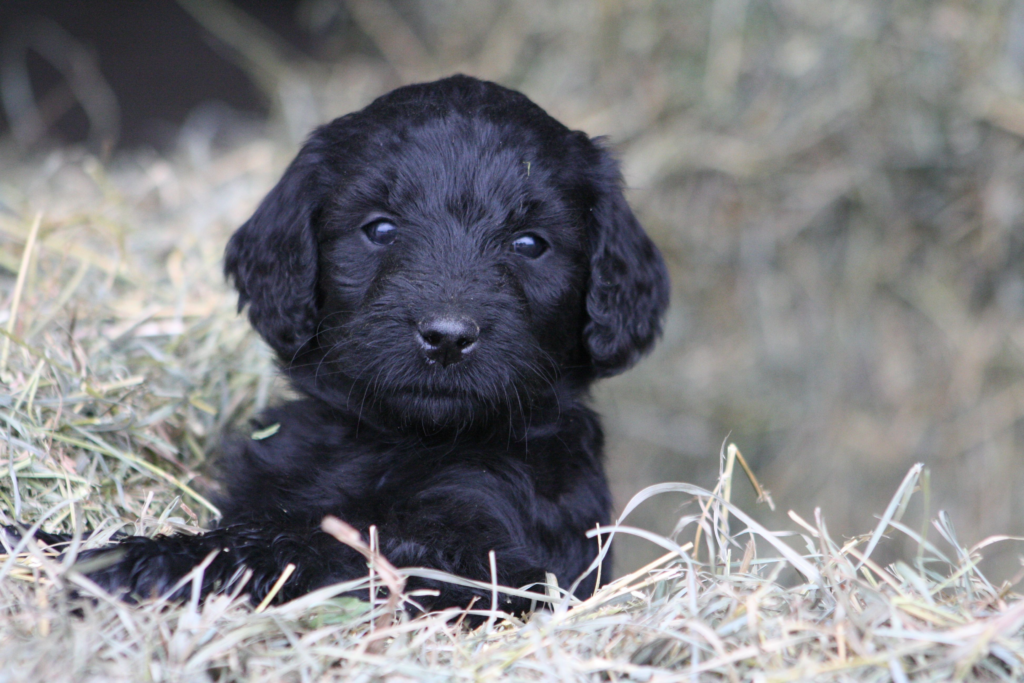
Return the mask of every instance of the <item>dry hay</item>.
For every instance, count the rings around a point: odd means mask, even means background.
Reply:
[[[103,595],[75,570],[72,552],[61,561],[33,545],[0,560],[0,680],[497,680],[980,680],[1018,680],[1024,673],[1024,605],[1006,584],[992,585],[977,568],[979,551],[998,537],[969,548],[960,545],[946,516],[915,530],[900,521],[916,489],[929,493],[926,469],[912,467],[873,533],[840,542],[830,537],[823,514],[807,521],[792,513],[788,531],[770,532],[730,502],[739,454],[732,446],[723,455],[719,485],[713,493],[689,484],[663,484],[643,490],[625,507],[677,504],[681,495],[694,501],[668,537],[624,525],[614,529],[667,551],[660,559],[615,581],[580,604],[552,588],[545,598],[554,608],[520,619],[499,620],[485,605],[474,606],[493,618],[473,632],[462,626],[457,611],[410,620],[384,594],[374,607],[339,594],[370,582],[382,585],[380,572],[277,606],[254,609],[241,595],[179,605],[158,601],[132,607]],[[1,522],[26,521],[50,531],[102,530],[79,547],[99,544],[117,530],[143,534],[193,531],[214,512],[201,494],[211,486],[201,473],[218,434],[279,394],[269,353],[234,310],[234,301],[219,273],[220,249],[242,206],[252,205],[280,164],[267,144],[254,142],[185,172],[157,158],[104,167],[86,154],[56,153],[38,167],[23,196],[5,196],[2,253],[7,268],[0,414]],[[905,537],[918,549],[912,560],[882,568],[870,558],[883,534]],[[71,598],[70,588],[97,599]]]
[[[621,503],[645,483],[671,478],[712,482],[717,443],[729,429],[787,510],[828,501],[822,514],[770,515],[764,506],[741,506],[777,534],[750,532],[732,501],[753,500],[723,463],[717,497],[688,485],[671,485],[633,511],[625,522],[672,533],[619,530],[620,557],[633,567],[660,556],[569,611],[554,595],[555,610],[465,631],[453,614],[387,624],[391,610],[321,593],[257,613],[243,598],[220,597],[201,606],[70,600],[67,586],[90,592],[70,567],[38,552],[0,560],[0,682],[20,680],[584,680],[1017,680],[1024,676],[1023,605],[1008,583],[985,580],[978,559],[1011,543],[957,541],[948,514],[926,524],[931,508],[947,508],[969,538],[1021,526],[1019,457],[1024,410],[1024,276],[1020,272],[1024,133],[1024,25],[1014,4],[870,0],[599,3],[400,3],[404,16],[381,16],[382,2],[345,3],[379,55],[343,55],[329,65],[290,62],[212,2],[184,2],[261,79],[293,144],[233,143],[221,151],[184,134],[178,158],[139,153],[102,161],[71,149],[21,163],[8,147],[0,150],[0,521],[40,522],[46,531],[102,530],[92,545],[118,530],[143,534],[192,530],[212,520],[205,466],[221,432],[284,393],[270,355],[241,318],[219,273],[222,244],[273,182],[309,125],[359,106],[397,83],[463,70],[520,88],[573,127],[611,135],[621,153],[635,206],[671,263],[675,302],[664,344],[647,363],[612,383],[611,468]],[[837,541],[826,520],[848,533],[886,508],[874,532]],[[702,524],[699,555],[690,545]]]

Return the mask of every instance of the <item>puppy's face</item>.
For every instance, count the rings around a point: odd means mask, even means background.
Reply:
[[[322,319],[317,331],[324,358],[315,372],[322,381],[350,384],[355,398],[386,406],[392,416],[441,424],[530,409],[529,403],[573,368],[586,362],[580,345],[584,295],[589,270],[582,220],[568,198],[556,189],[551,173],[511,129],[455,114],[377,133],[326,204],[319,232],[319,299]]]
[[[226,263],[255,326],[278,352],[287,372],[305,391],[386,421],[409,425],[463,425],[524,416],[562,392],[576,392],[593,378],[622,370],[653,342],[668,297],[663,263],[622,199],[615,163],[585,135],[567,130],[520,94],[463,76],[401,89],[316,131],[277,187],[229,244]]]

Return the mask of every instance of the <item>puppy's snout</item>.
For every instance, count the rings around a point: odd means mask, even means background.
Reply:
[[[476,346],[480,330],[475,321],[467,317],[441,316],[427,319],[418,323],[416,333],[429,361],[441,363],[445,367],[463,360]]]

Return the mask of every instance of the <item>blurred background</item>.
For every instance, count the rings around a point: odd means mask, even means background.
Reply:
[[[673,301],[662,345],[634,371],[600,385],[594,397],[609,430],[608,466],[619,506],[647,483],[675,480],[714,485],[723,441],[735,441],[779,507],[755,506],[751,487],[738,483],[733,495],[771,527],[788,528],[787,509],[811,520],[819,505],[834,536],[869,532],[913,462],[930,467],[929,516],[946,509],[966,544],[996,533],[1024,533],[1024,3],[1005,0],[529,0],[179,0],[117,1],[3,0],[0,4],[0,213],[35,203],[68,216],[107,190],[85,190],[56,171],[71,163],[139,181],[132,240],[145,244],[147,230],[216,241],[204,251],[214,263],[226,238],[268,190],[311,127],[354,109],[396,86],[461,71],[519,89],[569,126],[609,138],[623,162],[631,202],[672,268]],[[639,509],[632,523],[670,533],[686,501],[658,499]],[[1019,571],[1022,548],[1010,542],[986,549],[990,571],[1002,579]],[[620,571],[653,558],[661,551],[624,538],[617,548]],[[181,284],[181,260],[167,259],[168,283]],[[8,276],[18,268],[13,247],[0,262]],[[901,546],[896,538],[878,559],[897,557]],[[215,265],[204,277],[222,289]]]

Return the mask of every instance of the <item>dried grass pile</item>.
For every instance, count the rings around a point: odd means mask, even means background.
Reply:
[[[73,149],[24,158],[0,146],[0,522],[22,521],[52,531],[102,530],[90,545],[121,532],[149,534],[194,530],[213,519],[205,468],[221,433],[284,393],[266,349],[237,314],[219,270],[222,245],[272,183],[308,126],[362,105],[398,83],[463,70],[522,89],[571,126],[611,135],[621,153],[634,202],[674,269],[674,310],[663,346],[649,361],[601,391],[612,429],[610,467],[620,505],[652,480],[701,481],[717,493],[682,484],[644,490],[625,524],[618,532],[620,565],[635,570],[573,609],[553,594],[554,610],[467,631],[454,613],[407,621],[384,598],[374,607],[338,596],[346,586],[258,612],[241,596],[216,598],[202,606],[70,599],[68,588],[90,593],[72,567],[32,548],[0,559],[0,680],[579,680],[876,681],[1019,680],[1024,676],[1024,603],[1014,591],[1017,548],[1001,536],[964,544],[953,532],[953,517],[967,539],[1024,529],[1019,456],[1024,437],[1024,202],[1024,14],[1015,2],[891,2],[880,0],[569,3],[307,2],[307,7],[335,8],[342,39],[357,33],[373,54],[341,50],[320,64],[297,59],[224,3],[181,1],[267,90],[284,143],[236,141],[211,147],[224,131],[198,121],[171,158],[140,152],[102,161]],[[758,505],[728,456],[716,466],[717,443],[730,430],[781,504],[777,515]],[[987,581],[977,563],[1004,548],[1000,580]]]
[[[730,501],[738,454],[730,447],[714,493],[688,484],[665,484],[646,489],[624,508],[624,518],[639,506],[674,506],[691,499],[668,537],[624,525],[615,530],[667,551],[660,559],[619,579],[579,605],[549,591],[552,608],[523,620],[494,618],[475,631],[462,627],[458,612],[408,620],[384,594],[374,607],[339,594],[370,581],[383,586],[376,558],[366,579],[326,589],[284,605],[255,610],[241,594],[181,605],[158,601],[132,607],[94,591],[73,565],[74,550],[61,561],[32,545],[0,560],[0,680],[190,681],[277,680],[808,680],[1018,680],[1024,673],[1024,605],[1006,584],[993,585],[977,570],[978,550],[960,545],[946,516],[932,528],[911,529],[900,522],[915,489],[929,490],[920,465],[910,471],[874,532],[841,542],[829,535],[823,515],[807,521],[793,513],[787,531],[769,532]],[[187,169],[156,158],[103,166],[85,154],[57,153],[35,168],[31,183],[5,184],[2,251],[5,277],[0,406],[0,522],[25,521],[50,531],[102,530],[81,548],[102,542],[117,530],[143,534],[193,531],[215,511],[202,495],[211,485],[200,474],[219,433],[280,393],[268,353],[237,313],[219,271],[220,245],[281,166],[270,145],[256,142]],[[906,537],[918,549],[913,561],[881,567],[870,558],[884,534]],[[74,598],[70,588],[95,599]]]

